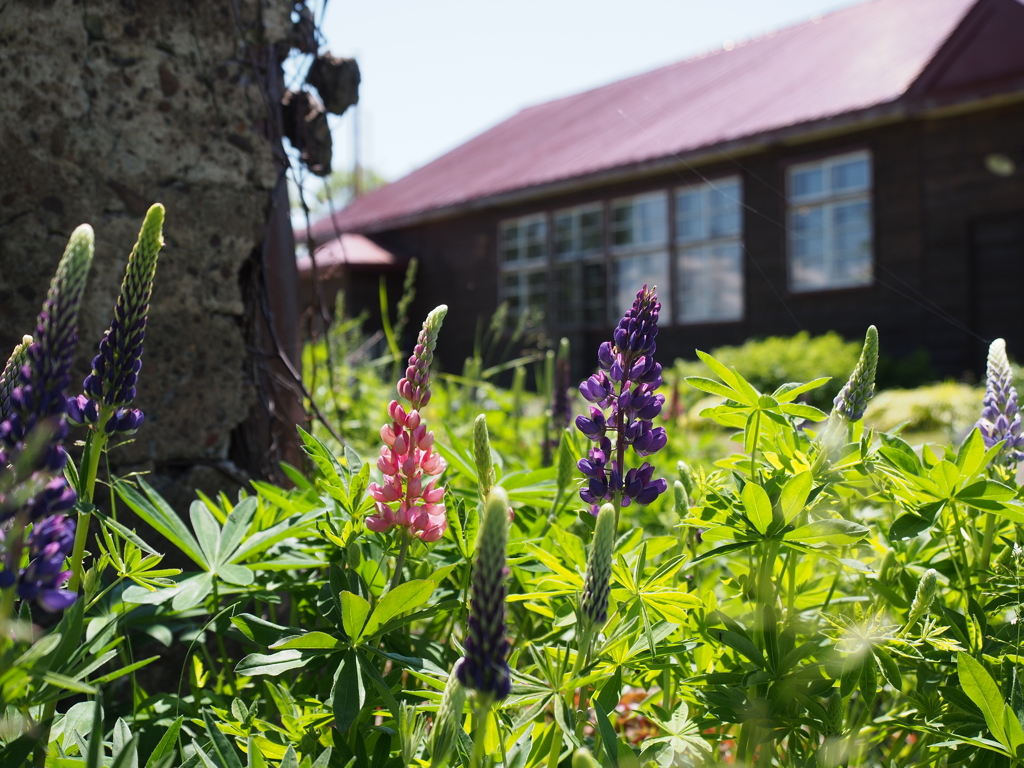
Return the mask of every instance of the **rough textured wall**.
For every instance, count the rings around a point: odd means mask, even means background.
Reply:
[[[74,386],[78,387],[94,348],[110,318],[127,258],[148,204],[158,201],[166,205],[165,247],[158,268],[137,403],[148,416],[134,443],[117,449],[111,457],[122,464],[178,465],[227,457],[231,430],[247,416],[255,394],[246,370],[239,271],[263,241],[272,189],[277,181],[272,143],[264,138],[268,109],[257,76],[255,53],[288,38],[292,3],[285,0],[13,0],[0,4],[0,255],[0,348],[9,349],[32,325],[71,229],[84,221],[96,228],[96,255],[84,309]]]

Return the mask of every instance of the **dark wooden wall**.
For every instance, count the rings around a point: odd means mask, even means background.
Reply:
[[[497,225],[503,219],[613,197],[683,185],[705,178],[740,175],[744,188],[745,316],[740,322],[679,326],[664,312],[658,349],[662,361],[694,356],[694,350],[744,342],[748,338],[834,330],[851,339],[861,339],[867,324],[878,325],[883,353],[897,359],[926,348],[937,374],[957,376],[983,372],[984,351],[991,336],[1006,335],[1011,355],[1024,361],[1024,316],[1018,296],[1024,287],[1020,282],[991,301],[977,295],[988,284],[972,265],[974,252],[987,247],[983,261],[987,273],[997,264],[1024,258],[1024,242],[1017,252],[1013,237],[1024,237],[1024,225],[1013,229],[1024,214],[1024,105],[1018,104],[966,115],[912,120],[818,141],[780,146],[729,161],[501,208],[495,208],[371,236],[385,248],[421,260],[421,273],[413,315],[414,323],[439,302],[451,307],[437,351],[446,370],[458,370],[471,351],[476,327],[489,319],[497,304]],[[864,148],[872,152],[875,279],[868,287],[793,294],[787,288],[784,180],[786,164]],[[571,333],[577,369],[590,369],[596,362],[596,345],[610,334],[607,327]],[[1001,179],[985,169],[985,156],[996,151],[1012,158],[1019,168],[1013,176]],[[1007,279],[1024,274],[1024,263],[1005,264]]]

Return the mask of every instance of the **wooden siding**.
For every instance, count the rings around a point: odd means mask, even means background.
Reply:
[[[472,349],[476,328],[489,320],[498,302],[497,229],[499,220],[659,189],[669,189],[710,178],[739,174],[744,185],[745,311],[742,321],[680,326],[664,312],[658,350],[663,360],[694,356],[694,350],[742,342],[747,338],[791,334],[804,329],[816,334],[834,330],[851,339],[860,339],[871,322],[879,327],[883,353],[899,358],[924,347],[939,374],[958,376],[969,370],[979,374],[984,343],[973,336],[972,325],[978,322],[971,261],[972,233],[984,218],[1024,211],[1024,105],[1017,104],[975,114],[909,121],[802,144],[775,147],[731,161],[539,200],[373,235],[382,247],[422,261],[413,316],[419,318],[439,302],[451,307],[437,352],[446,370],[459,370]],[[787,287],[785,169],[789,163],[865,148],[873,154],[874,282],[863,288],[792,294]],[[985,315],[986,329],[1000,326],[1000,311],[1005,317],[1011,355],[1024,360],[1024,333],[1009,332],[1022,325],[1020,302],[1003,302]],[[609,327],[571,331],[578,371],[593,367],[597,343],[609,335]],[[993,151],[1009,155],[1019,166],[1015,176],[1001,179],[985,169],[984,157]]]

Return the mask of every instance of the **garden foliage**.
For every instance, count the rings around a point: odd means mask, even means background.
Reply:
[[[0,601],[0,766],[274,768],[461,766],[648,768],[722,763],[771,766],[1009,766],[1024,763],[1020,627],[1024,506],[1015,473],[1022,443],[1016,392],[1001,343],[993,344],[986,395],[973,428],[959,443],[914,445],[909,434],[868,430],[861,419],[874,393],[877,334],[847,360],[827,399],[814,397],[828,382],[814,373],[768,385],[708,354],[684,384],[717,399],[700,414],[731,438],[731,452],[695,457],[668,399],[657,349],[658,299],[646,286],[607,342],[593,351],[594,373],[570,393],[557,354],[541,360],[541,396],[525,393],[523,372],[506,391],[481,374],[442,378],[432,357],[445,308],[428,315],[393,399],[380,394],[397,357],[368,362],[356,328],[339,319],[330,343],[336,367],[326,378],[344,447],[314,429],[300,431],[308,464],[285,468],[290,488],[255,481],[236,498],[199,496],[183,518],[141,476],[107,477],[103,456],[144,423],[134,399],[163,214],[158,205],[146,217],[106,334],[79,393],[69,380],[79,305],[92,255],[92,230],[75,230],[33,334],[16,348],[0,379],[0,517],[4,522]],[[189,565],[184,574],[160,562],[171,549]],[[73,438],[83,442],[76,462],[63,449]],[[156,532],[139,535],[134,519]]]

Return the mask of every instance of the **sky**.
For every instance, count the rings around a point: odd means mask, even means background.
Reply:
[[[420,167],[527,106],[592,88],[855,4],[854,0],[550,0],[328,0],[322,26],[327,48],[334,56],[356,57],[361,70],[360,107],[332,120],[335,169],[352,167],[354,120],[359,119],[362,166],[371,168],[392,181]]]

